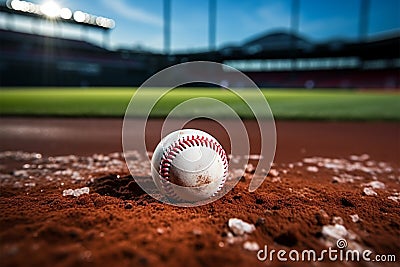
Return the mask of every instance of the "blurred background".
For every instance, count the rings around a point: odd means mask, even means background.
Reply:
[[[153,74],[164,68],[178,63],[197,60],[206,60],[224,63],[243,71],[261,87],[300,88],[349,88],[400,89],[400,0],[341,0],[333,1],[299,0],[238,1],[220,0],[197,1],[191,0],[162,0],[130,1],[126,0],[74,1],[66,0],[38,1],[0,0],[0,86],[70,86],[79,87],[102,86],[138,86]]]

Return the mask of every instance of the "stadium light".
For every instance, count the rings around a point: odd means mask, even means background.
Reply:
[[[74,22],[80,24],[85,24],[105,29],[111,29],[115,27],[115,21],[109,18],[102,17],[89,14],[82,11],[78,11],[72,12],[69,8],[61,7],[55,2],[50,0],[41,5],[30,2],[19,0],[8,0],[6,3],[7,8],[11,11],[17,11],[17,13],[28,13],[37,16],[43,16],[47,18],[69,22]]]
[[[81,11],[75,11],[73,15],[74,20],[79,23],[81,23],[85,21],[85,14]]]
[[[72,18],[72,11],[68,8],[61,8],[60,13],[60,17],[67,20]]]
[[[40,8],[41,12],[46,16],[50,18],[55,18],[59,16],[60,16],[60,12],[61,10],[60,6],[56,3],[52,1],[50,1],[41,5]]]

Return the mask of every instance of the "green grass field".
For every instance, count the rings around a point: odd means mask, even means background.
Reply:
[[[263,93],[268,101],[276,119],[339,120],[385,120],[400,121],[400,94],[395,92],[363,92],[348,90],[290,90],[262,89]],[[99,117],[122,117],[133,93],[134,89],[124,88],[47,88],[43,89],[29,88],[12,89],[3,87],[0,91],[0,115],[5,116],[65,116],[72,117],[90,116]],[[150,116],[155,117],[165,117],[174,106],[188,99],[195,97],[212,97],[230,105],[242,118],[251,118],[252,114],[239,98],[226,90],[203,88],[180,88],[166,95],[155,107]],[[140,96],[143,103],[161,92],[157,89],[149,89]],[[203,107],[192,106],[183,115],[202,115]],[[243,94],[251,98],[256,96],[251,90],[243,90]],[[206,110],[210,113],[214,113],[218,116],[219,110]],[[139,109],[136,116],[143,116]]]

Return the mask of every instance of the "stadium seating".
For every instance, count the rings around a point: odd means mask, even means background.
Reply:
[[[139,51],[126,50],[112,51],[86,41],[66,39],[4,30],[0,30],[0,86],[138,86],[153,74],[167,66],[186,61],[201,60],[210,60],[218,62],[223,62],[227,60],[240,60],[252,58],[261,59],[276,58],[285,55],[285,51],[280,51],[276,49],[265,51],[261,50],[254,54],[248,54],[248,47],[253,46],[262,41],[263,45],[272,49],[268,45],[269,40],[290,40],[290,36],[277,34],[257,39],[235,49],[236,53],[227,53],[225,49],[209,52],[177,54],[173,56]],[[352,68],[344,69],[324,69],[287,71],[249,71],[245,73],[261,87],[305,88],[389,88],[400,89],[400,77],[399,66],[390,66],[385,68],[375,69]],[[365,57],[369,60],[392,57],[400,59],[398,45],[400,38],[391,38],[363,44],[348,44],[340,51],[330,51],[328,45],[314,45],[304,41],[304,51],[296,50],[299,56],[304,57],[327,58],[335,56],[350,56],[355,55],[361,58]],[[295,54],[288,55],[286,50],[286,60]]]

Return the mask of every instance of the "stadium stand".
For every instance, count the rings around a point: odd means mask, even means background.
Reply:
[[[0,47],[1,51],[0,58],[0,84],[3,86],[86,86],[93,85],[98,86],[131,85],[138,84],[151,74],[149,71],[149,62],[146,60],[148,55],[140,53],[126,53],[110,51],[100,47],[84,41],[73,40],[15,32],[0,30]]]
[[[168,66],[182,62],[198,60],[208,60],[225,63],[246,73],[260,86],[266,87],[319,88],[379,88],[400,89],[400,34],[384,36],[363,42],[340,40],[332,40],[322,43],[316,43],[304,37],[286,32],[267,33],[247,41],[240,45],[225,46],[218,51],[190,53],[179,53],[168,55],[140,51],[124,50],[111,51],[88,42],[4,30],[0,30],[0,86],[138,86],[156,72]]]

